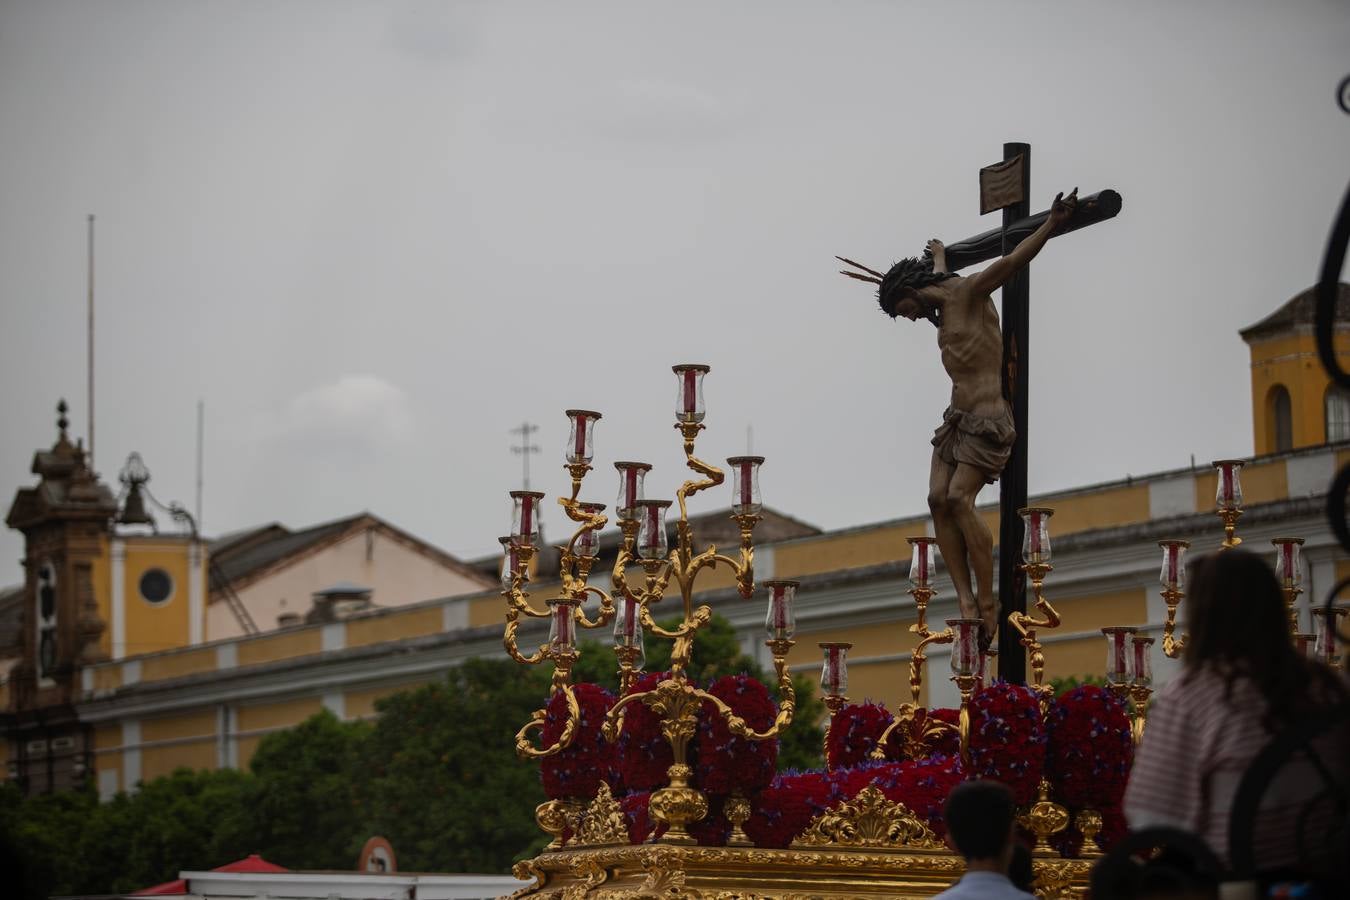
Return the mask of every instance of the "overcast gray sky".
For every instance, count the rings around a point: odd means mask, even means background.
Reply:
[[[684,471],[672,419],[675,362],[707,362],[708,426],[699,453],[714,461],[743,451],[752,425],[766,503],[826,528],[913,514],[924,508],[930,437],[948,397],[931,326],[884,319],[866,286],[836,275],[836,252],[882,268],[937,234],[950,242],[998,225],[978,215],[977,173],[1012,139],[1033,144],[1033,209],[1062,189],[1119,189],[1125,208],[1117,220],[1053,241],[1032,267],[1031,490],[1059,489],[1252,452],[1247,350],[1235,333],[1313,282],[1350,157],[1350,119],[1335,106],[1335,84],[1350,71],[1350,9],[1342,2],[827,3],[31,2],[0,3],[0,398],[0,487],[28,485],[31,451],[53,441],[56,398],[69,398],[76,434],[85,434],[85,214],[98,214],[97,469],[112,482],[130,450],[143,453],[158,497],[193,502],[196,401],[206,401],[205,529],[211,534],[276,520],[297,527],[367,509],[464,557],[494,551],[521,471],[508,428],[536,421],[535,488],[560,492],[567,406],[601,410],[591,497],[612,503],[615,458],[653,461],[648,496],[671,496]],[[0,583],[20,581],[18,534],[0,536]],[[698,510],[727,503],[721,495],[698,497]]]

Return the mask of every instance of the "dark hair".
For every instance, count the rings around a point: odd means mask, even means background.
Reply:
[[[933,262],[931,257],[920,258],[908,257],[894,264],[882,278],[877,292],[878,302],[882,310],[892,318],[896,317],[896,305],[906,296],[914,296],[923,310],[923,315],[936,326],[940,324],[938,310],[930,304],[925,304],[916,293],[925,287],[956,276],[951,273],[937,273],[933,271]]]
[[[1229,549],[1207,554],[1190,566],[1190,589],[1185,601],[1188,635],[1183,664],[1189,672],[1208,668],[1225,678],[1230,699],[1236,680],[1247,677],[1267,702],[1263,722],[1269,732],[1348,699],[1346,689],[1331,669],[1301,656],[1293,645],[1283,591],[1271,567],[1264,558],[1243,549]]]
[[[1011,839],[1011,828],[1014,817],[1013,795],[1007,786],[995,781],[976,780],[962,783],[949,794],[944,807],[944,820],[949,834],[958,851],[967,860],[993,859],[1003,853]]]
[[[1015,888],[1027,893],[1034,893],[1033,889],[1035,878],[1031,851],[1022,843],[1014,840],[1012,858],[1009,866],[1008,877]]]

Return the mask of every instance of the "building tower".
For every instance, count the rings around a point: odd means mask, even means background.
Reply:
[[[82,666],[106,658],[106,618],[101,614],[96,589],[96,568],[105,556],[111,520],[116,511],[115,497],[88,468],[82,443],[71,443],[68,434],[67,404],[59,402],[58,438],[50,450],[36,452],[30,470],[40,478],[36,486],[19,489],[5,521],[10,527],[21,531],[25,538],[23,598],[19,661],[10,672],[9,745],[10,776],[37,793],[78,784],[90,767],[86,730],[81,727],[73,707],[80,689],[79,671]]]
[[[1255,455],[1260,456],[1350,439],[1350,395],[1333,385],[1319,360],[1314,333],[1316,288],[1309,288],[1285,303],[1271,315],[1239,332],[1250,348]],[[1339,284],[1334,335],[1336,354],[1343,359],[1342,365],[1350,369],[1350,284]]]

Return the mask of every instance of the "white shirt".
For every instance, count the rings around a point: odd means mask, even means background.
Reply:
[[[934,900],[1036,900],[1033,896],[1016,888],[1005,874],[982,871],[966,872],[957,883],[937,896]]]

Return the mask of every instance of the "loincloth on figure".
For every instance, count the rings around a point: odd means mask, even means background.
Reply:
[[[997,481],[1010,456],[1016,435],[1011,411],[1005,406],[1002,416],[990,417],[976,415],[949,407],[944,411],[943,424],[936,429],[932,442],[936,454],[944,461],[953,466],[962,463],[972,466],[983,473],[988,484]]]

